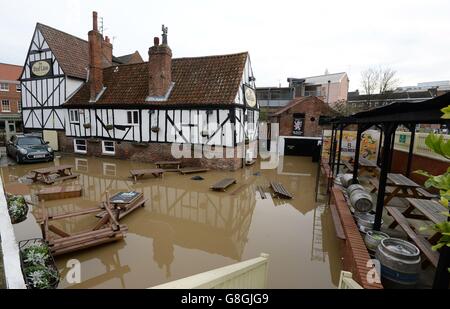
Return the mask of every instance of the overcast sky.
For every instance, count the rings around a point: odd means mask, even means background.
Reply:
[[[330,73],[345,71],[349,74],[351,90],[360,88],[360,72],[371,66],[387,66],[396,70],[402,85],[414,85],[421,81],[450,80],[450,0],[370,1],[361,0],[351,1],[288,1],[282,0],[262,1],[245,0],[209,1],[179,0],[139,1],[135,0],[107,1],[47,0],[31,1],[19,0],[9,1],[1,0],[0,23],[0,62],[23,64],[36,22],[40,22],[85,39],[92,26],[91,13],[95,9],[104,20],[105,34],[114,38],[114,54],[118,56],[138,50],[144,59],[148,58],[147,52],[155,36],[161,36],[161,24],[168,26],[168,41],[175,57],[188,57],[249,51],[256,80],[258,86],[285,86],[287,77],[302,77],[323,74],[327,68]]]

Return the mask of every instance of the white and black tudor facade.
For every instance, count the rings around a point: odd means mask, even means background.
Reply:
[[[163,28],[162,45],[157,37],[149,51],[149,60],[144,62],[137,53],[115,58],[108,37],[103,38],[97,28],[97,13],[93,13],[93,30],[89,31],[87,41],[38,23],[35,30],[21,77],[24,128],[28,131],[57,130],[60,151],[92,155],[111,155],[121,158],[150,162],[174,159],[171,153],[172,143],[191,144],[193,159],[184,158],[186,165],[201,165],[216,168],[236,169],[244,165],[242,156],[248,160],[256,157],[257,149],[259,106],[256,101],[254,78],[248,53],[201,57],[172,59],[172,53],[167,43],[167,28]],[[212,158],[212,152],[217,152],[223,145],[223,159]],[[203,155],[198,155],[199,148]]]

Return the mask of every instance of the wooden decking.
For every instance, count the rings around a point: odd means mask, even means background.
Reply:
[[[69,198],[81,196],[82,192],[82,188],[80,185],[76,184],[75,185],[65,186],[55,186],[47,188],[42,189],[36,194],[38,197],[39,201],[46,200],[44,201],[52,200]]]
[[[134,169],[130,170],[131,177],[132,177],[135,183],[136,183],[138,178],[141,178],[147,175],[152,175],[155,177],[162,177],[164,172],[164,170],[160,168],[156,168],[158,169]]]
[[[236,179],[232,178],[225,178],[217,182],[211,186],[211,189],[217,191],[226,191],[227,188],[233,184],[237,183],[236,182]]]
[[[291,199],[293,198],[292,194],[287,191],[286,189],[281,183],[271,182],[270,185],[274,192],[274,195],[279,198]]]

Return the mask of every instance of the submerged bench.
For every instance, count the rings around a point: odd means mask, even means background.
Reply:
[[[36,194],[38,197],[39,201],[46,200],[44,201],[52,200],[69,198],[81,196],[82,188],[81,186],[77,184],[78,185],[64,186],[55,186],[47,188],[42,189]]]
[[[205,172],[209,170],[208,168],[198,167],[184,167],[186,168],[181,168],[177,170],[182,174],[187,174],[194,173]]]
[[[157,169],[134,169],[130,170],[131,177],[133,178],[135,183],[137,182],[137,179],[143,177],[147,175],[152,175],[155,177],[162,177],[164,172],[164,170],[159,168]]]
[[[172,167],[164,170],[168,171],[177,171],[179,170],[181,165],[181,161],[158,161],[154,163],[157,168],[170,167]]]
[[[271,182],[270,185],[274,192],[275,196],[279,198],[283,198],[292,199],[293,197],[285,188],[281,183]]]
[[[232,178],[225,178],[212,185],[211,188],[212,190],[219,191],[226,191],[227,188],[233,184],[237,183],[236,182],[236,179]]]

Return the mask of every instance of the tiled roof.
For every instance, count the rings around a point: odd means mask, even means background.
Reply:
[[[15,81],[20,77],[22,70],[22,66],[9,64],[0,63],[0,80],[4,80]]]
[[[156,104],[160,105],[177,104],[233,104],[238,91],[248,53],[244,52],[236,54],[190,58],[184,58],[172,59],[172,79],[174,85],[169,97],[166,101],[149,102],[145,100],[149,94],[148,77],[148,62],[115,66],[104,69],[103,74],[103,83],[106,89],[97,102],[89,104],[89,83],[85,84],[65,105],[91,105],[112,104],[116,105],[129,104]]]
[[[113,57],[113,62],[115,62],[115,64],[129,64],[143,62],[143,60],[138,51],[134,51],[136,52],[130,54],[116,57]]]
[[[310,101],[314,101],[316,104],[320,104],[322,108],[323,114],[323,115],[327,115],[332,116],[337,115],[337,112],[327,105],[325,102],[318,98],[313,96],[305,96],[307,97],[302,97],[294,99],[289,103],[285,106],[270,114],[270,116],[277,116],[287,111],[292,108],[292,107],[302,103]]]
[[[348,99],[349,102],[358,101],[364,102],[367,101],[382,101],[397,100],[420,99],[428,99],[433,97],[433,94],[429,91],[405,91],[403,92],[388,92],[381,94],[374,94],[370,95],[362,94],[362,95],[355,92],[349,92]]]
[[[59,64],[66,75],[79,78],[85,79],[87,75],[87,69],[89,65],[89,47],[88,42],[72,35],[42,24],[38,22],[37,27],[43,35],[47,43],[57,59]]]

